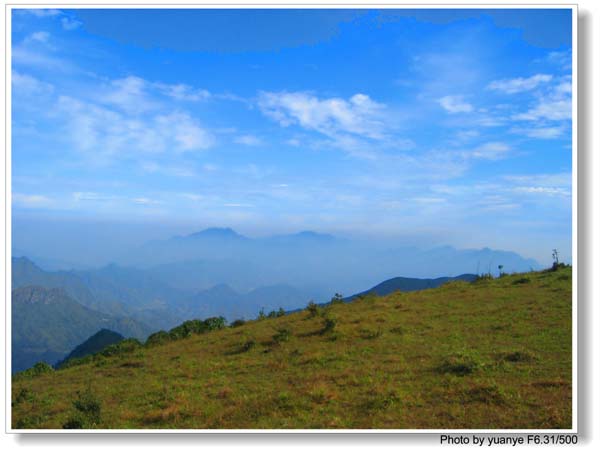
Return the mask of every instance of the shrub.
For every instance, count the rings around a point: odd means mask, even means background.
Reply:
[[[489,404],[503,404],[505,401],[505,396],[501,390],[495,385],[491,385],[489,386],[477,386],[472,388],[465,392],[464,397],[464,402],[475,402]]]
[[[159,345],[167,342],[171,340],[170,334],[163,330],[161,330],[157,332],[150,335],[147,339],[145,345],[148,346]]]
[[[460,376],[464,376],[472,373],[482,366],[473,356],[463,353],[457,353],[444,358],[438,366],[436,370],[440,373],[446,373]]]
[[[493,279],[493,277],[490,272],[486,274],[481,274],[476,276],[478,277],[475,279],[475,282],[481,282],[488,281]]]
[[[323,334],[329,333],[333,332],[337,324],[337,319],[332,317],[328,317],[324,319],[324,326],[320,333]]]
[[[45,362],[38,362],[32,367],[28,369],[18,373],[14,375],[13,379],[31,378],[39,376],[46,373],[52,373],[54,370],[52,366]]]
[[[525,350],[516,350],[518,351],[508,352],[502,353],[498,355],[498,359],[503,361],[516,363],[521,362],[529,362],[533,361],[537,359],[533,354]]]
[[[276,314],[277,317],[280,317],[285,316],[286,313],[284,309],[280,307],[277,311]]]
[[[319,307],[314,301],[310,301],[308,304],[306,309],[309,313],[309,317],[315,317],[319,315]]]
[[[256,341],[252,339],[249,339],[243,343],[241,347],[241,350],[244,352],[250,351],[252,349],[256,346]]]
[[[243,319],[237,319],[232,322],[230,326],[233,328],[241,326],[245,324],[247,322]]]
[[[213,331],[225,328],[226,324],[226,319],[221,316],[217,317],[211,317],[203,321],[202,332]]]
[[[362,338],[365,339],[375,339],[381,337],[383,333],[382,329],[380,327],[376,330],[368,329],[361,329],[360,332]]]
[[[513,282],[514,285],[522,284],[526,284],[531,282],[530,278],[524,277],[520,277],[522,278],[519,278],[514,281]]]
[[[31,401],[35,398],[33,394],[29,389],[25,388],[21,388],[15,397],[15,399],[13,403],[12,404],[13,406],[21,403]]]
[[[288,328],[281,328],[279,329],[278,329],[276,334],[273,336],[273,340],[276,344],[280,344],[280,343],[289,341],[290,338],[292,333],[291,332]]]
[[[77,391],[77,397],[73,402],[74,412],[63,426],[66,429],[72,429],[95,428],[101,423],[101,403],[93,393],[90,386],[83,392]]]
[[[115,344],[110,345],[97,354],[106,357],[117,355],[125,354],[130,353],[142,347],[142,345],[140,341],[134,338],[127,338]]]
[[[170,338],[174,340],[182,339],[190,336],[193,334],[200,334],[224,328],[226,325],[226,321],[224,317],[212,317],[203,321],[196,319],[187,321],[169,331]]]
[[[337,293],[335,293],[330,302],[333,306],[333,304],[338,304],[343,303],[343,297],[341,294]]]
[[[269,318],[273,318],[277,317],[277,312],[274,310],[272,310],[272,311],[268,313],[267,317]]]
[[[257,317],[257,320],[263,320],[267,317],[264,311],[264,308],[261,308]]]

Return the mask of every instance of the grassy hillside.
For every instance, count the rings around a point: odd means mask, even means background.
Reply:
[[[521,274],[472,283],[456,282],[434,289],[369,298],[252,322],[154,346],[130,347],[134,350],[54,372],[13,377],[12,389],[12,425],[17,428],[62,428],[66,426],[91,426],[99,428],[531,428],[570,428],[571,420],[571,269],[567,267],[556,271]]]

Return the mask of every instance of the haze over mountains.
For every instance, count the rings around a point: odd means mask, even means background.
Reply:
[[[326,303],[337,291],[350,297],[359,292],[372,291],[383,294],[396,290],[411,290],[437,286],[447,280],[413,280],[417,278],[451,277],[471,273],[497,272],[497,266],[502,264],[504,272],[520,272],[540,268],[538,263],[514,253],[488,249],[460,250],[448,246],[425,250],[411,247],[366,243],[308,231],[262,238],[248,238],[228,228],[211,228],[193,234],[148,242],[135,250],[116,256],[112,264],[93,269],[43,270],[35,262],[25,256],[12,258],[13,311],[13,369],[23,369],[42,359],[54,364],[75,347],[102,328],[108,328],[125,336],[143,339],[153,332],[174,327],[185,320],[221,316],[229,320],[254,318],[262,308],[267,312],[281,308],[288,311],[304,307],[311,300]]]

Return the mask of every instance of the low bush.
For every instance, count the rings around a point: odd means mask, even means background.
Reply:
[[[289,341],[290,338],[292,334],[290,329],[288,328],[281,328],[277,330],[277,332],[273,337],[273,339],[274,343],[278,344]]]
[[[171,340],[171,337],[169,333],[163,330],[161,330],[157,332],[150,335],[147,339],[145,344],[146,346],[150,346],[159,345],[167,342]]]
[[[140,341],[134,338],[127,338],[115,344],[110,345],[97,354],[101,356],[108,357],[118,355],[127,354],[139,349],[143,346]]]
[[[313,318],[319,315],[319,307],[314,301],[310,301],[307,306],[306,310],[308,311],[309,315],[309,317]]]
[[[334,304],[339,304],[344,303],[343,301],[343,297],[341,294],[337,293],[335,293],[335,294],[331,299],[330,303],[333,305]]]
[[[333,317],[326,317],[324,320],[324,326],[320,333],[323,334],[331,333],[335,330],[337,323],[337,319]]]
[[[12,378],[16,380],[24,378],[31,378],[39,376],[43,374],[55,372],[54,371],[53,367],[49,364],[45,362],[38,362],[32,367],[21,372],[16,373]]]
[[[464,353],[458,353],[447,356],[443,359],[440,364],[436,367],[436,371],[443,374],[451,374],[461,376],[469,375],[477,370],[481,367],[481,363],[472,355]]]
[[[200,334],[224,328],[226,325],[226,321],[224,317],[212,317],[203,321],[196,319],[187,321],[169,331],[170,338],[174,340],[182,339],[190,336],[193,334]]]
[[[101,402],[93,393],[90,386],[83,392],[79,391],[77,393],[77,397],[73,402],[73,406],[75,410],[68,420],[63,425],[63,429],[84,429],[95,428],[99,426],[101,421]]]

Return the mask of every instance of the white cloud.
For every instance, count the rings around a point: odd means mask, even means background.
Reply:
[[[189,200],[196,202],[203,200],[205,198],[201,195],[192,193],[181,193],[180,196]]]
[[[12,199],[13,205],[31,208],[40,207],[45,207],[51,204],[51,199],[43,195],[34,194],[30,194],[12,193]]]
[[[262,144],[262,140],[259,138],[253,135],[244,135],[234,138],[234,142],[242,145],[251,146],[258,146]]]
[[[511,183],[519,185],[530,186],[532,185],[546,187],[557,187],[570,188],[572,181],[572,174],[569,172],[563,172],[565,173],[525,175],[508,175],[504,177],[505,180]]]
[[[11,76],[11,80],[13,91],[13,93],[27,96],[32,95],[38,96],[50,93],[54,91],[54,85],[41,81],[30,75],[13,70]]]
[[[511,175],[503,177],[511,186],[510,191],[521,194],[542,195],[560,197],[569,197],[571,194],[572,174],[568,172],[562,173],[546,174]]]
[[[97,98],[102,102],[113,105],[129,113],[141,113],[158,107],[157,103],[149,98],[146,92],[147,83],[144,79],[134,76],[129,76],[125,78],[113,80],[110,85],[104,88]]]
[[[473,106],[464,100],[462,96],[444,96],[438,100],[439,104],[448,112],[452,114],[457,113],[467,113],[473,111]]]
[[[159,132],[165,141],[174,141],[176,144],[175,149],[182,151],[191,151],[208,149],[214,145],[215,140],[212,134],[198,125],[187,113],[178,112],[156,117],[155,121],[159,126]]]
[[[169,176],[178,177],[192,177],[196,175],[196,172],[191,168],[187,166],[177,166],[161,164],[155,162],[149,161],[141,164],[141,167],[144,172],[155,174],[153,173],[161,174]]]
[[[83,23],[75,19],[67,17],[62,17],[61,20],[61,24],[63,29],[69,31],[75,30],[75,29],[79,28],[82,24]]]
[[[95,193],[97,192],[73,192],[72,196],[73,196],[74,200],[79,201],[107,201],[112,200],[116,197]]]
[[[501,159],[507,156],[508,152],[510,151],[510,147],[504,143],[500,142],[489,142],[478,147],[472,151],[466,154],[466,156],[477,159],[496,160]]]
[[[530,194],[534,194],[554,196],[563,196],[565,197],[570,196],[570,191],[564,188],[556,187],[527,186],[513,188],[515,192]]]
[[[159,204],[160,202],[156,200],[145,197],[139,197],[131,199],[132,202],[139,205],[152,205]]]
[[[363,94],[355,94],[347,100],[339,98],[330,98],[322,99],[305,92],[260,92],[258,100],[258,106],[263,113],[285,127],[295,124],[309,130],[313,130],[332,138],[338,138],[341,134],[359,136],[378,140],[385,139],[386,126],[383,121],[382,114],[386,107],[382,104],[374,101],[368,96]]]
[[[69,72],[74,71],[74,66],[71,62],[42,53],[34,51],[26,46],[22,45],[17,45],[12,50],[12,59],[13,67],[19,65],[40,68],[44,70],[55,70],[59,72]]]
[[[25,13],[33,15],[37,17],[51,17],[61,15],[62,13],[60,10],[56,9],[41,9],[37,8],[35,9],[19,9],[14,11],[16,11]]]
[[[211,147],[215,141],[213,135],[201,126],[188,114],[183,112],[137,115],[124,113],[91,103],[64,96],[60,96],[58,102],[58,109],[61,119],[65,119],[66,134],[72,141],[74,147],[100,160],[110,157],[126,156],[135,153],[161,153],[169,150],[179,152],[203,150]]]
[[[532,138],[543,139],[553,139],[559,137],[563,135],[564,131],[563,127],[550,127],[528,128],[512,128],[511,132],[524,135]]]
[[[50,34],[48,32],[44,31],[38,31],[31,34],[25,38],[24,42],[27,43],[32,42],[47,43],[50,38]]]
[[[207,90],[195,88],[184,84],[169,84],[157,82],[151,82],[136,76],[129,76],[124,78],[113,80],[109,84],[102,87],[96,97],[97,101],[103,103],[113,105],[129,113],[134,113],[138,114],[144,112],[158,109],[165,106],[164,101],[163,96],[180,101],[195,102],[206,100],[212,97]]]
[[[512,94],[531,90],[536,88],[541,84],[550,82],[553,78],[552,75],[542,74],[537,74],[527,78],[519,78],[496,80],[488,84],[487,89],[499,91],[508,94]]]
[[[525,112],[513,116],[514,120],[535,121],[543,120],[558,121],[570,120],[572,108],[571,101],[571,82],[563,80],[552,88],[550,92],[542,96],[538,99],[537,104]]]
[[[157,88],[161,93],[177,100],[194,102],[208,100],[206,99],[212,98],[210,92],[204,89],[196,89],[184,84],[178,84],[172,85],[161,83],[154,83],[153,86]]]

